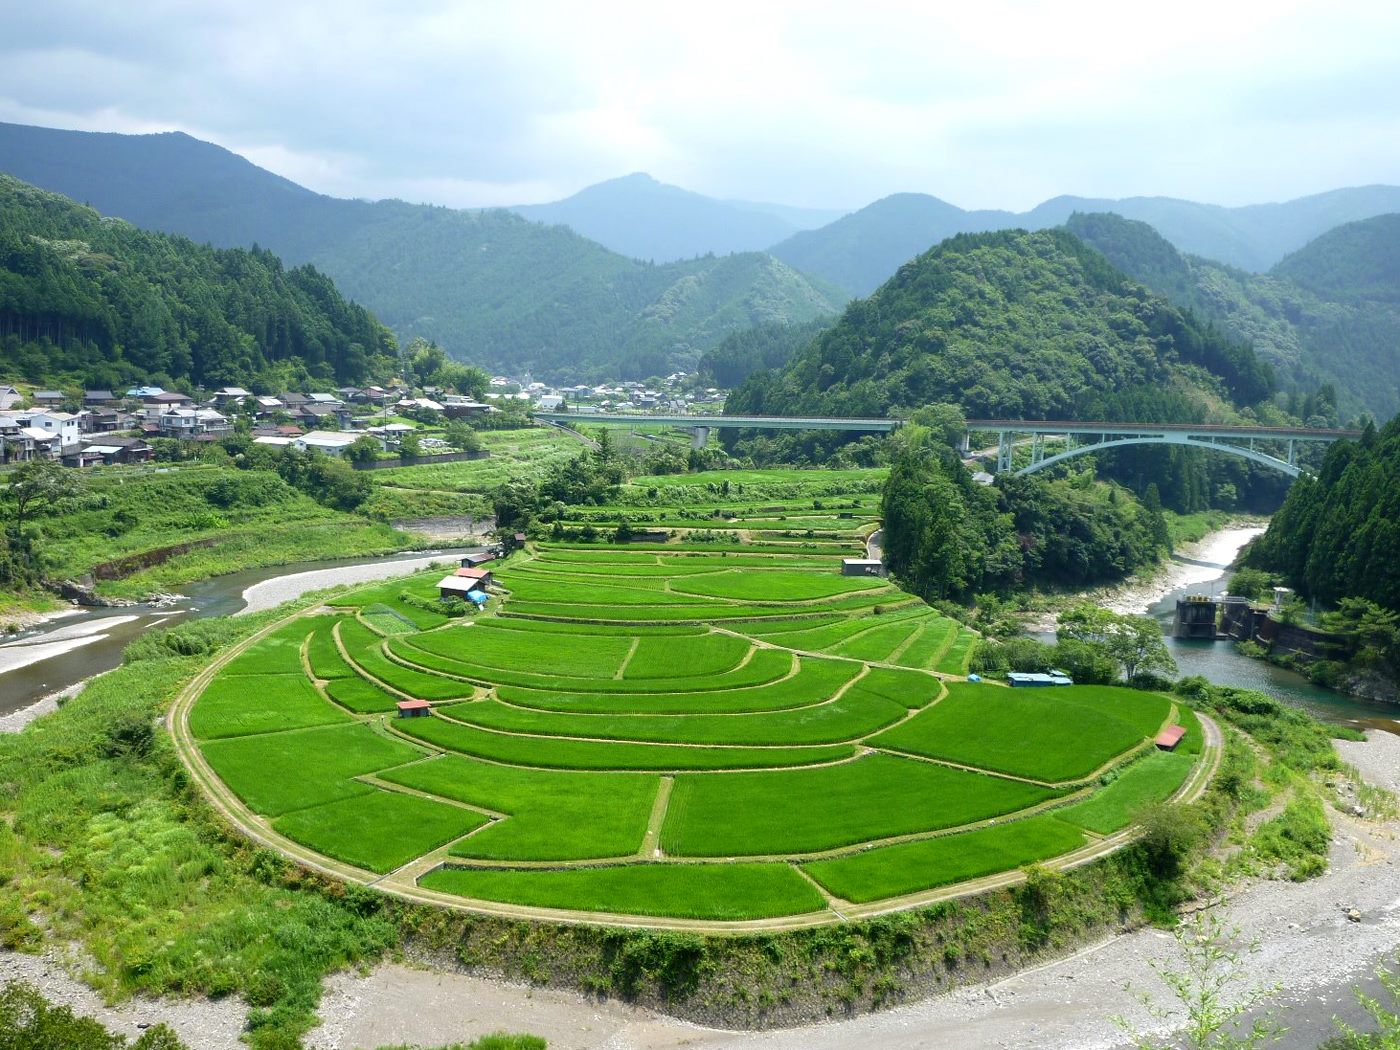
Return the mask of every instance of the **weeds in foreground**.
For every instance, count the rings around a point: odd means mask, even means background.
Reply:
[[[1226,926],[1219,917],[1200,914],[1176,927],[1175,938],[1181,959],[1179,963],[1151,962],[1152,969],[1171,994],[1173,1007],[1160,1006],[1149,993],[1142,993],[1139,998],[1154,1021],[1174,1022],[1184,1014],[1186,1023],[1179,1036],[1166,1043],[1137,1032],[1125,1018],[1115,1016],[1114,1021],[1133,1037],[1134,1045],[1144,1050],[1165,1050],[1180,1045],[1192,1050],[1250,1050],[1277,1042],[1284,1030],[1268,1011],[1244,1025],[1245,1016],[1256,1004],[1274,994],[1275,988],[1256,988],[1240,992],[1239,987],[1245,980],[1245,959],[1258,950],[1257,942],[1239,946],[1239,929]]]

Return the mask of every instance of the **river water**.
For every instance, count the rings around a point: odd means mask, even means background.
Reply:
[[[1324,720],[1400,733],[1400,709],[1396,705],[1359,699],[1314,685],[1301,675],[1239,653],[1232,642],[1186,641],[1172,637],[1177,599],[1193,595],[1219,596],[1226,591],[1229,571],[1244,545],[1261,532],[1263,527],[1235,527],[1217,532],[1173,558],[1163,579],[1142,584],[1131,583],[1104,598],[1104,604],[1121,612],[1150,614],[1162,624],[1167,645],[1183,676],[1200,675],[1215,683],[1258,690],[1305,709]],[[1041,633],[1034,636],[1053,642],[1054,633]]]
[[[125,646],[146,631],[197,618],[228,615],[275,606],[307,592],[335,585],[407,574],[436,560],[456,561],[466,550],[441,550],[368,558],[336,560],[245,570],[190,584],[181,589],[185,599],[169,608],[157,609],[145,606],[105,609],[86,609],[52,620],[0,646],[0,716],[11,714],[118,665]]]

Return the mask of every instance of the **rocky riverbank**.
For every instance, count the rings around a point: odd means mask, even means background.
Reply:
[[[1183,545],[1164,562],[1151,571],[1135,575],[1118,584],[1081,592],[1059,600],[1057,606],[1086,600],[1121,614],[1142,614],[1171,592],[1193,584],[1214,581],[1235,562],[1243,548],[1267,528],[1263,523],[1243,522],[1209,534],[1197,542]],[[1031,632],[1049,632],[1055,630],[1056,610],[1036,612],[1025,620],[1025,629]]]

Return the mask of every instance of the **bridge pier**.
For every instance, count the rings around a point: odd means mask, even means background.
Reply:
[[[692,449],[703,449],[708,443],[711,428],[707,426],[697,426],[692,429]]]

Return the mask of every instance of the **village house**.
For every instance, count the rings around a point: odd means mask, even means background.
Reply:
[[[78,465],[93,465],[97,462],[107,465],[145,463],[153,459],[153,449],[144,439],[131,437],[105,437],[99,441],[84,445],[81,450],[82,461]]]
[[[358,434],[334,431],[318,431],[314,430],[292,439],[294,445],[303,450],[315,450],[331,455],[341,455],[359,438]]]
[[[23,462],[38,458],[58,458],[60,450],[58,435],[41,429],[28,426],[26,420],[13,415],[0,415],[0,462],[8,463]]]
[[[77,445],[81,439],[79,417],[75,414],[57,411],[44,411],[30,410],[16,415],[21,426],[37,430],[58,438],[58,455],[65,449]]]
[[[14,386],[6,385],[0,385],[0,412],[4,412],[9,410],[20,403],[23,399],[21,394]]]
[[[250,391],[240,387],[228,386],[216,391],[211,400],[212,407],[224,409],[231,405],[236,407],[248,398],[253,396]]]
[[[61,391],[51,390],[42,390],[34,392],[30,399],[36,407],[56,409],[63,405],[67,399],[66,395]]]
[[[483,568],[477,565],[459,567],[453,575],[457,578],[471,581],[474,589],[485,590],[494,584],[494,580],[490,570]]]
[[[86,390],[83,399],[83,407],[89,409],[115,406],[119,400],[111,390],[98,389],[94,390]]]
[[[199,438],[206,435],[217,436],[231,433],[234,427],[227,417],[212,409],[177,408],[160,414],[157,421],[160,436],[187,439]]]
[[[141,415],[148,420],[158,420],[161,415],[166,412],[181,409],[192,409],[195,401],[187,395],[167,390],[141,397],[142,404]]]

